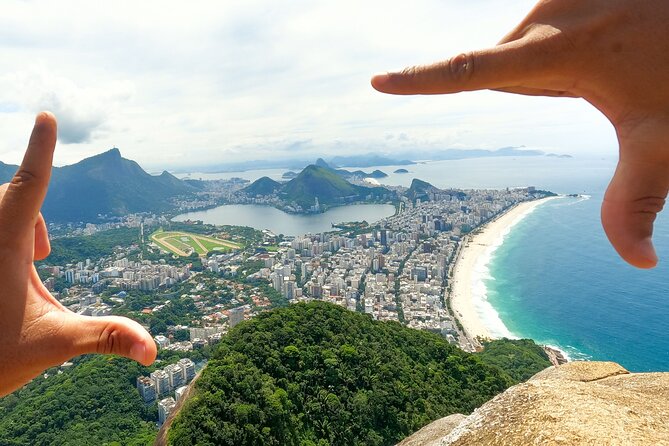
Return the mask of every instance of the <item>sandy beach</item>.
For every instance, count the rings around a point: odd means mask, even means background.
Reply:
[[[461,323],[468,338],[474,341],[478,338],[489,339],[507,335],[499,332],[503,329],[503,323],[499,320],[495,321],[485,320],[484,315],[490,316],[486,310],[487,302],[482,299],[475,288],[480,279],[477,275],[477,270],[481,270],[481,263],[489,259],[491,252],[499,246],[505,234],[509,232],[510,228],[521,220],[538,206],[555,197],[549,197],[543,199],[520,203],[492,221],[477,229],[475,233],[467,236],[463,239],[460,251],[454,267],[451,290],[451,307],[456,317]],[[497,330],[491,330],[493,322]],[[499,318],[494,314],[493,318]]]

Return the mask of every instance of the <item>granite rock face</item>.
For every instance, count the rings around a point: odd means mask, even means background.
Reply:
[[[431,446],[550,445],[578,446],[585,445],[631,445],[669,445],[669,373],[650,373],[632,374],[617,364],[609,362],[572,362],[556,367],[551,367],[539,373],[525,383],[514,386],[482,406],[453,427],[454,415],[433,422],[399,444],[403,446],[427,445]]]

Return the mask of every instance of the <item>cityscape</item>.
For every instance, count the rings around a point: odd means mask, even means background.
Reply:
[[[354,312],[361,312],[376,320],[399,322],[409,327],[438,333],[467,352],[474,352],[481,348],[479,340],[467,335],[449,307],[450,280],[454,263],[465,236],[517,204],[543,197],[546,193],[529,188],[499,190],[433,191],[422,200],[403,199],[398,205],[396,214],[373,224],[355,223],[339,225],[342,229],[326,233],[280,237],[268,230],[256,231],[255,242],[243,248],[198,257],[193,251],[188,258],[175,256],[146,235],[155,228],[171,225],[164,217],[128,217],[120,227],[138,230],[142,238],[124,246],[117,246],[112,255],[61,265],[41,265],[39,270],[47,289],[71,310],[90,317],[124,313],[141,321],[154,320],[186,302],[192,305],[192,313],[175,325],[150,322],[146,325],[161,352],[187,355],[218,343],[227,332],[238,324],[276,306],[277,302],[296,303],[318,300],[332,303]],[[158,405],[158,423],[162,424],[177,405],[196,373],[196,364],[188,357],[181,358],[137,379],[137,390],[145,402]],[[145,297],[141,304],[128,302],[135,292]],[[188,222],[179,227],[193,229],[204,226],[200,222]],[[99,229],[90,223],[85,229],[87,234],[95,234]],[[230,238],[230,233],[218,232],[211,236]]]

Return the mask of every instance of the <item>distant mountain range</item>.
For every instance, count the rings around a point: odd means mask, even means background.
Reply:
[[[345,178],[359,177],[364,178],[373,178],[378,179],[387,177],[388,175],[380,170],[377,169],[370,173],[362,171],[363,170],[350,171],[343,169],[338,169],[331,166],[331,165],[321,158],[316,161],[315,165],[325,168]]]
[[[510,157],[545,156],[571,158],[571,155],[547,154],[540,150],[528,149],[523,146],[517,147],[505,147],[497,149],[431,149],[427,150],[419,148],[401,151],[390,155],[381,155],[374,153],[346,156],[336,156],[325,159],[332,168],[347,167],[365,168],[375,166],[403,166],[416,164],[417,160],[430,160],[434,161],[489,157]],[[262,169],[281,168],[299,170],[312,163],[304,159],[287,159],[283,158],[272,160],[257,160],[215,165],[190,166],[186,168],[179,166],[176,171],[181,173],[198,172],[229,172]]]
[[[116,216],[138,212],[162,212],[172,209],[170,201],[177,196],[185,196],[197,191],[196,187],[188,184],[165,171],[161,175],[153,176],[144,171],[136,162],[123,158],[119,150],[115,148],[106,152],[83,160],[73,165],[53,168],[49,190],[41,210],[48,222],[72,222],[79,221],[94,222],[102,215]],[[0,183],[9,182],[19,166],[0,163]]]

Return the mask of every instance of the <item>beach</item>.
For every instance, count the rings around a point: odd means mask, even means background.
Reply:
[[[502,244],[505,235],[509,233],[512,227],[520,221],[537,207],[549,200],[558,197],[550,197],[528,202],[519,203],[493,220],[478,228],[471,234],[464,237],[454,266],[451,283],[450,298],[451,308],[455,316],[461,324],[466,335],[474,346],[478,345],[477,339],[493,339],[503,337],[512,337],[486,298],[486,291],[483,279],[488,278],[487,264],[490,260],[493,252]]]

